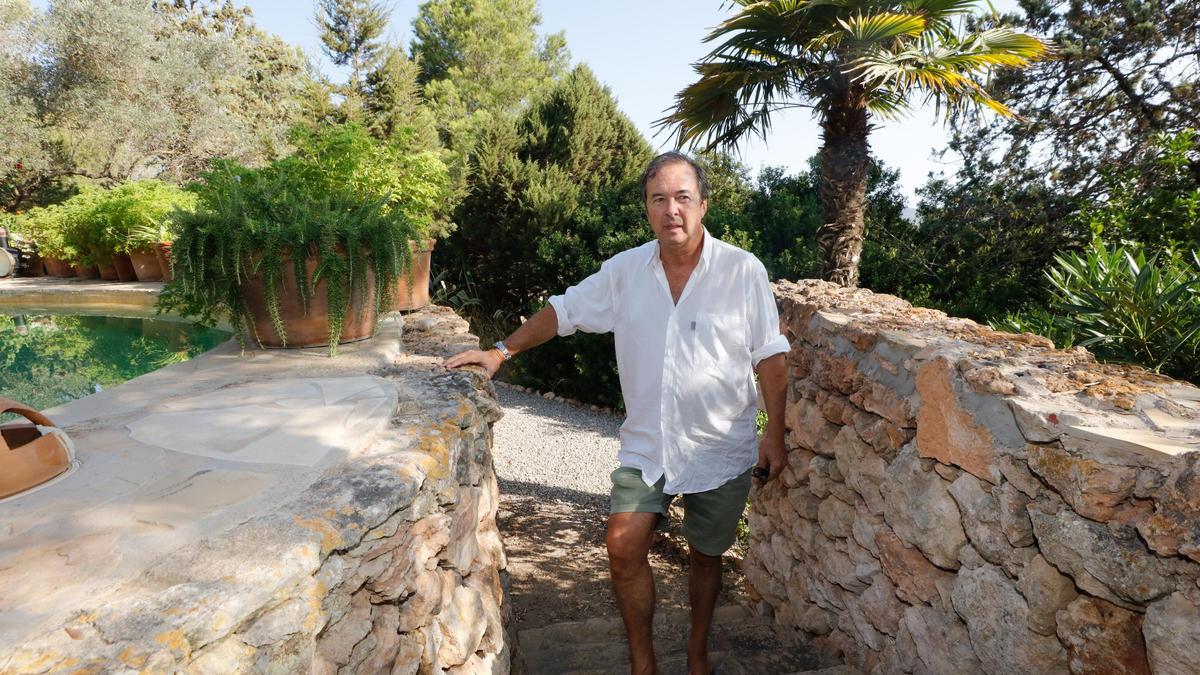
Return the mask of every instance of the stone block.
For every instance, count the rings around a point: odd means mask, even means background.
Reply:
[[[1047,514],[1034,510],[1030,515],[1042,555],[1060,571],[1070,576],[1080,589],[1129,609],[1140,610],[1151,601],[1169,594],[1179,585],[1180,579],[1187,580],[1200,576],[1200,566],[1182,560],[1159,558],[1147,549],[1131,526],[1112,523],[1107,526],[1083,518],[1068,509],[1062,509],[1056,514]]]
[[[444,606],[446,594],[453,586],[453,573],[446,570],[423,570],[411,583],[412,592],[398,607],[398,632],[411,632],[430,623],[431,618]]]
[[[846,538],[851,536],[855,513],[854,507],[842,501],[834,496],[830,496],[821,502],[818,511],[818,520],[821,529],[827,537]]]
[[[1141,630],[1142,616],[1100,599],[1082,595],[1057,614],[1057,636],[1068,651],[1069,667],[1072,675],[1106,675],[1110,674],[1135,675],[1150,675],[1150,670]]]
[[[1147,609],[1142,627],[1150,669],[1155,675],[1190,675],[1197,672],[1197,656],[1200,652],[1200,591],[1193,589],[1186,592],[1177,592],[1154,603]]]
[[[452,513],[452,522],[449,541],[442,556],[447,565],[457,570],[464,575],[468,574],[479,553],[479,542],[478,533],[481,517],[480,511],[482,488],[465,486],[459,488],[459,497]]]
[[[499,575],[494,569],[489,572],[481,571],[471,575],[464,580],[466,586],[477,591],[481,598],[485,623],[485,630],[477,649],[487,654],[498,654],[505,646],[505,628],[502,608],[505,598]]]
[[[867,619],[875,629],[890,636],[896,636],[899,629],[899,624],[904,612],[904,607],[897,598],[896,588],[885,574],[880,573],[874,576],[871,585],[862,593],[860,606],[863,613]]]
[[[929,457],[944,463],[956,465],[982,479],[995,484],[1000,482],[1001,475],[997,460],[998,454],[995,439],[986,425],[977,420],[973,413],[962,406],[955,390],[954,368],[946,358],[936,358],[922,365],[917,372],[917,389],[921,398],[921,405],[917,413],[916,445],[922,457]]]
[[[1068,451],[1058,444],[1039,445],[1031,443],[1027,448],[1028,463],[1031,469],[1059,493],[1062,497],[1077,513],[1093,520],[1104,521],[1113,519],[1121,512],[1132,506],[1124,503],[1131,497],[1136,482],[1137,468],[1112,465],[1093,460]]]
[[[352,596],[350,612],[339,621],[327,627],[317,638],[316,651],[319,657],[338,666],[347,664],[354,648],[372,629],[370,597],[368,593],[360,591]]]
[[[962,473],[951,485],[949,490],[959,507],[964,529],[971,543],[984,560],[990,563],[1003,566],[1014,577],[1022,566],[1034,555],[1034,551],[1013,548],[1002,528],[1000,503],[984,483],[969,473]]]
[[[482,596],[479,591],[463,586],[459,586],[454,589],[449,605],[438,616],[436,622],[441,639],[441,643],[437,653],[438,665],[445,668],[462,664],[477,650],[487,629],[487,621],[485,616]]]
[[[906,602],[913,604],[933,601],[939,597],[937,583],[939,579],[952,578],[952,575],[942,570],[929,561],[919,550],[906,544],[898,537],[889,531],[881,530],[876,535],[876,543],[882,569],[896,587],[898,597]]]
[[[1024,597],[1028,607],[1027,623],[1030,629],[1038,634],[1051,636],[1056,634],[1056,615],[1059,610],[1065,607],[1079,595],[1072,580],[1061,573],[1041,556],[1037,554],[1020,574],[1018,588]]]
[[[981,672],[982,666],[973,649],[967,627],[952,613],[922,605],[905,609],[902,630],[906,630],[913,644],[913,650],[922,667],[915,668],[913,672],[925,672],[931,675],[956,675]]]
[[[1194,453],[1184,457],[1165,482],[1162,488],[1156,493],[1155,512],[1138,524],[1138,531],[1153,550],[1162,555],[1182,555],[1200,563],[1200,477],[1197,464],[1200,459],[1200,454]]]
[[[845,478],[845,484],[858,494],[871,512],[878,515],[883,513],[884,505],[880,487],[886,479],[887,464],[878,456],[870,445],[861,440],[852,426],[843,426],[833,442],[836,463],[840,472]]]
[[[1029,498],[1022,494],[1010,481],[1006,481],[991,491],[998,501],[1001,529],[1011,545],[1015,547],[1024,547],[1033,545],[1035,541],[1031,522],[1028,513]]]
[[[898,536],[921,550],[929,560],[946,569],[956,569],[958,565],[958,549],[967,542],[957,505],[948,492],[948,484],[934,472],[924,470],[912,446],[906,446],[887,469],[888,480],[882,486],[885,508],[885,520]]]
[[[411,592],[411,583],[425,570],[431,570],[436,566],[439,555],[449,542],[451,530],[451,518],[443,513],[436,513],[425,517],[413,524],[403,535],[399,532],[392,539],[399,539],[392,555],[393,560],[392,569],[384,576],[368,582],[366,587],[373,593],[372,602],[392,601]]]
[[[952,595],[954,609],[967,624],[971,644],[985,671],[997,675],[1023,675],[1036,672],[1048,675],[1068,672],[1065,650],[1055,638],[1037,634],[1030,630],[1026,622],[1029,608],[1021,595],[998,567],[984,565],[976,569],[962,569],[956,579]]]
[[[897,427],[904,428],[911,428],[918,425],[918,406],[914,398],[900,393],[880,382],[870,381],[850,396],[850,401],[865,411],[878,415]]]

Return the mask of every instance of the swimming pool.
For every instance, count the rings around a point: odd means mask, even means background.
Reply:
[[[116,385],[169,364],[187,360],[214,347],[230,337],[230,333],[219,329],[204,328],[175,320],[74,314],[57,314],[49,312],[17,313],[23,310],[0,308],[0,396],[15,399],[41,411]]]

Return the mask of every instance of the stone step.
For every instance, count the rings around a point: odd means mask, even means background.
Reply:
[[[516,672],[526,675],[608,675],[628,672],[627,651],[622,624],[617,617],[559,624],[523,631],[519,635]],[[779,673],[797,673],[830,666],[809,647],[794,643],[789,631],[736,605],[717,609],[710,641],[710,657],[720,673],[740,674]],[[686,610],[658,612],[655,623],[655,637],[660,669],[665,675],[687,674],[686,645],[689,615]]]

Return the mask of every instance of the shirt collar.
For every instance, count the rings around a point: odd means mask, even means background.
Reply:
[[[702,230],[704,234],[700,259],[697,265],[698,268],[706,268],[712,256],[713,242],[713,237],[706,228],[702,226]],[[650,249],[645,262],[646,266],[651,266],[656,264],[661,266],[660,249],[660,244],[656,239],[653,246],[648,248]]]

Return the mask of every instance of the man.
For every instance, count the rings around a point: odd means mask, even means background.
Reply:
[[[780,333],[778,315],[765,268],[753,255],[712,238],[702,225],[708,206],[709,183],[701,167],[685,154],[670,152],[653,159],[642,178],[645,207],[656,240],[619,254],[603,263],[600,270],[558,296],[492,350],[467,352],[448,359],[445,366],[481,365],[491,377],[502,362],[555,337],[576,332],[613,332],[627,418],[621,429],[620,467],[612,473],[612,503],[606,538],[613,588],[629,641],[631,672],[638,675],[657,673],[651,633],[656,591],[647,557],[653,534],[674,496],[683,494],[685,511],[683,530],[689,544],[689,593],[692,611],[688,648],[689,673],[700,675],[711,673],[707,647],[713,612],[721,586],[721,556],[732,544],[751,484],[751,469],[757,464],[756,480],[773,480],[786,465],[783,431],[786,379],[784,356],[789,344]],[[754,371],[758,376],[769,421],[756,449]]]

